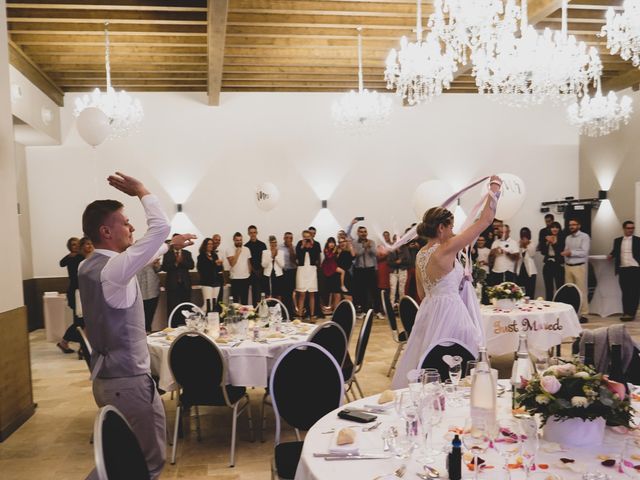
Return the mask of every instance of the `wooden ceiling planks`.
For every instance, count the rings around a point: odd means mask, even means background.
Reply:
[[[133,91],[207,91],[209,104],[218,104],[220,91],[346,91],[357,87],[356,27],[363,26],[363,54],[365,87],[385,90],[384,62],[389,50],[398,46],[401,35],[412,37],[415,26],[415,2],[410,0],[13,0],[7,0],[8,27],[14,47],[12,59],[32,75],[40,74],[39,83],[49,85],[50,94],[59,99],[61,91],[81,91],[104,86],[104,20],[109,21],[113,86]],[[640,70],[606,51],[606,40],[598,36],[608,8],[621,9],[622,0],[571,0],[569,6],[569,31],[599,50],[603,58],[605,88],[621,89],[640,84]],[[560,0],[529,0],[530,20],[539,28],[560,29]],[[474,92],[474,80],[462,68],[449,92]],[[425,23],[433,9],[432,0],[423,0],[423,16]]]

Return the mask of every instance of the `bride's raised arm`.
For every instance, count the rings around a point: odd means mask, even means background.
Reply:
[[[484,206],[477,220],[459,234],[452,237],[445,242],[440,247],[441,255],[455,255],[461,250],[475,241],[480,234],[491,224],[495,216],[498,198],[502,183],[501,179],[497,176],[493,175],[490,180],[490,192],[487,196]]]

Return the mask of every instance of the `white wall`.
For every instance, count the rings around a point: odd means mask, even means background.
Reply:
[[[21,244],[20,247],[22,271],[22,279],[28,279],[33,278],[33,261],[31,243],[31,223],[29,205],[29,196],[26,163],[26,153],[24,145],[15,142],[16,188],[17,186],[17,202],[19,206],[19,213],[18,218]]]
[[[330,118],[330,105],[336,94],[223,93],[220,108],[207,107],[204,94],[170,93],[138,94],[146,111],[141,133],[90,149],[78,136],[69,112],[75,96],[67,95],[62,113],[63,137],[62,146],[27,148],[34,272],[35,277],[65,275],[56,263],[65,253],[66,238],[80,234],[82,210],[94,198],[125,198],[106,185],[105,176],[117,169],[141,178],[159,195],[167,211],[175,213],[175,203],[183,203],[185,213],[202,234],[221,233],[227,245],[236,229],[246,233],[246,226],[255,222],[264,241],[272,232],[280,238],[286,229],[297,234],[313,222],[322,238],[333,234],[354,216],[363,215],[370,230],[399,229],[416,220],[411,207],[412,194],[421,182],[431,179],[445,180],[458,190],[477,177],[496,172],[511,172],[526,180],[527,199],[517,218],[510,221],[513,231],[527,224],[536,232],[543,220],[539,212],[540,202],[578,194],[578,135],[566,122],[562,111],[548,106],[519,111],[475,95],[448,94],[429,104],[412,108],[396,107],[389,125],[371,137],[351,137],[335,129]],[[261,212],[254,203],[255,186],[266,180],[277,184],[281,194],[279,205],[269,213]],[[137,201],[126,199],[128,214],[143,234],[143,216]],[[474,190],[461,203],[468,210],[480,195]],[[328,199],[330,208],[319,215],[321,199]]]
[[[638,214],[636,210],[636,183],[640,178],[640,93],[627,90],[621,93],[632,97],[635,110],[628,125],[624,126],[618,131],[606,136],[596,138],[582,137],[580,141],[580,196],[584,198],[597,197],[598,190],[608,190],[608,201],[603,202],[593,219],[592,230],[592,254],[609,254],[614,238],[622,234],[621,223],[626,220],[634,220]]]

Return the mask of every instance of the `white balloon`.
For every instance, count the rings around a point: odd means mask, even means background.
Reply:
[[[501,192],[497,207],[496,218],[503,220],[509,220],[519,211],[524,201],[526,194],[526,190],[525,185],[522,179],[515,175],[507,173],[501,173],[497,175],[503,180]],[[489,181],[485,186],[485,191],[489,191]]]
[[[413,197],[413,208],[416,215],[420,220],[429,208],[439,206],[448,198],[453,194],[452,188],[445,182],[440,180],[429,180],[419,185],[416,190]]]
[[[88,107],[81,112],[77,118],[77,129],[82,139],[90,145],[94,147],[102,143],[107,138],[111,131],[109,119],[103,111],[96,107]]]
[[[265,182],[258,186],[256,190],[256,203],[259,208],[264,211],[269,211],[273,209],[278,202],[280,195],[279,191],[274,184],[269,182]]]

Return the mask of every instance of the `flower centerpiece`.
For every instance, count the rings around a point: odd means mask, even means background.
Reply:
[[[515,301],[522,299],[524,296],[524,292],[520,286],[512,282],[504,282],[496,286],[489,288],[487,292],[489,299],[496,299],[496,305],[500,308],[510,309],[515,307]]]
[[[540,414],[545,438],[550,441],[575,446],[596,445],[602,442],[605,424],[630,428],[634,412],[623,384],[611,380],[605,375],[599,374],[591,367],[578,362],[570,362],[565,364],[551,366],[528,381],[523,380],[522,386],[517,391],[516,402],[530,414]]]

